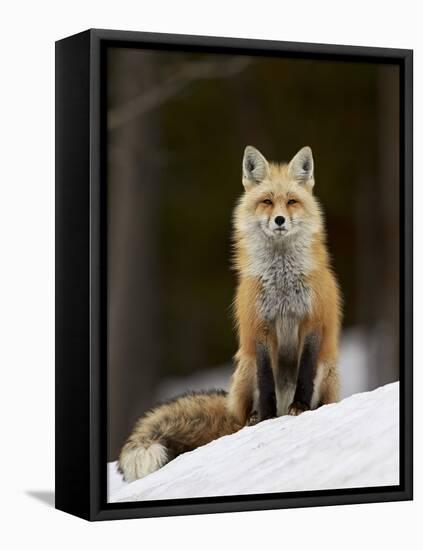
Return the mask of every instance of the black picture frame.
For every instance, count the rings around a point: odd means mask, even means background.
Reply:
[[[412,50],[270,41],[103,30],[93,29],[56,42],[56,508],[89,520],[98,520],[255,510],[407,500],[412,499],[413,470],[412,335],[412,173],[413,135],[412,124],[413,54]],[[111,504],[106,502],[106,421],[107,417],[106,324],[107,273],[106,266],[106,194],[104,189],[106,173],[104,112],[106,91],[104,51],[111,46],[233,53],[256,55],[268,54],[303,58],[348,60],[398,64],[400,68],[401,135],[400,140],[401,201],[399,206],[401,223],[400,302],[400,485],[393,487],[380,487],[273,494]]]

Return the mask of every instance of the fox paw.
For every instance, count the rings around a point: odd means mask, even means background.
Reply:
[[[254,411],[250,416],[248,421],[247,424],[248,426],[252,426],[258,423],[259,420],[258,413]]]
[[[296,401],[295,401],[289,406],[288,413],[289,415],[296,416],[300,415],[303,411],[304,412],[311,409],[310,408],[309,406],[303,403]]]

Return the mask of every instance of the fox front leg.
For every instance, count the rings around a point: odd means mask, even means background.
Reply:
[[[256,350],[257,372],[258,406],[258,422],[275,417],[276,417],[277,413],[275,387],[275,383],[268,346],[263,343],[259,343]]]
[[[289,408],[288,414],[296,416],[305,411],[310,409],[314,390],[314,382],[317,370],[317,364],[320,347],[320,336],[316,333],[309,333],[305,339],[300,360],[296,389],[293,402]]]

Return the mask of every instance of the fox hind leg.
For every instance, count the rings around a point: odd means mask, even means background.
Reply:
[[[227,406],[229,411],[237,420],[242,426],[246,425],[251,415],[253,404],[253,395],[256,382],[256,358],[253,356],[245,356],[238,352],[236,356],[237,366],[232,376],[231,384],[227,400]]]
[[[320,385],[319,392],[319,405],[331,404],[339,401],[340,397],[340,382],[338,370],[335,362],[329,365],[325,365],[324,371],[324,375]]]

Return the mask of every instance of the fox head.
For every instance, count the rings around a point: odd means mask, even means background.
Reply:
[[[303,147],[292,159],[289,163],[284,164],[270,163],[255,147],[247,146],[245,150],[242,165],[242,180],[245,191],[235,212],[235,228],[240,237],[256,239],[260,237],[277,245],[294,241],[302,237],[310,237],[322,229],[321,213],[318,202],[313,195],[314,179],[314,164],[312,152],[309,146]]]

